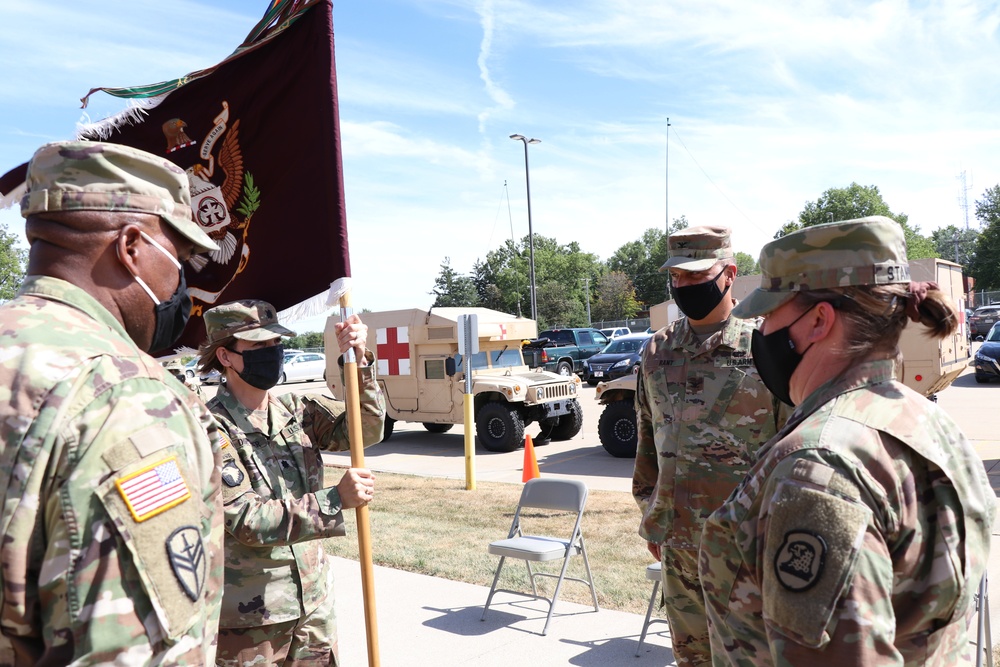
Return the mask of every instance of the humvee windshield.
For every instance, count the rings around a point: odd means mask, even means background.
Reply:
[[[524,362],[519,349],[498,350],[480,351],[471,357],[472,370],[482,370],[490,367],[495,368],[499,368],[523,366]],[[457,372],[463,372],[463,356],[456,353],[455,358]]]

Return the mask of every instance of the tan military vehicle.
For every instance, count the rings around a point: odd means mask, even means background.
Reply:
[[[911,279],[915,281],[934,281],[949,297],[962,322],[959,330],[949,338],[938,341],[925,335],[927,328],[909,321],[901,336],[899,346],[903,358],[900,379],[903,383],[932,400],[936,400],[936,394],[949,386],[968,366],[969,354],[967,325],[964,320],[965,300],[961,265],[941,259],[923,259],[909,261]],[[629,375],[615,380],[598,384],[595,398],[604,408],[598,426],[600,441],[607,452],[616,457],[635,457],[637,443],[634,404],[636,388],[636,375]],[[651,310],[651,327],[655,332],[680,315],[673,301],[655,305]],[[738,277],[733,291],[737,299],[741,298],[760,284],[760,276]]]
[[[481,445],[489,451],[508,452],[523,446],[525,426],[538,421],[542,439],[569,440],[582,429],[582,411],[579,401],[580,379],[527,368],[521,353],[521,341],[536,337],[537,327],[535,321],[483,308],[437,308],[431,310],[411,309],[366,313],[362,317],[369,328],[367,346],[377,354],[377,378],[385,394],[387,409],[384,440],[391,436],[395,421],[419,422],[432,433],[444,433],[464,421],[465,370],[471,365],[476,431]],[[471,314],[477,315],[479,352],[466,360],[458,353],[458,317]],[[339,385],[340,372],[334,355],[328,355],[328,378],[337,378],[337,384],[328,381],[335,396],[342,397],[344,388]],[[328,349],[336,349],[332,318],[325,333]]]

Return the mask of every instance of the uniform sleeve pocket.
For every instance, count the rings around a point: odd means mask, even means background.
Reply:
[[[188,468],[179,443],[177,447],[164,448],[115,470],[99,488],[99,496],[133,562],[135,572],[166,636],[173,639],[187,632],[199,618],[198,607],[204,598],[208,567],[208,555],[203,537],[208,525],[202,522],[205,514],[195,476]]]
[[[828,642],[833,630],[831,623],[839,601],[851,583],[870,518],[869,508],[834,495],[789,483],[780,485],[771,502],[762,564],[764,620],[770,627],[798,643],[813,648],[820,648]]]

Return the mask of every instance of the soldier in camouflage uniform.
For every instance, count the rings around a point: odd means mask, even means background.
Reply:
[[[736,308],[734,316],[766,317],[753,343],[755,361],[772,392],[798,405],[785,426],[761,451],[746,479],[707,521],[702,538],[700,572],[708,609],[713,659],[715,665],[953,665],[970,658],[968,635],[978,585],[986,565],[996,501],[979,458],[952,420],[934,403],[896,381],[897,342],[908,318],[928,326],[933,337],[949,336],[957,326],[957,315],[935,284],[910,283],[903,230],[893,220],[880,216],[808,227],[767,244],[761,251],[762,286]]]
[[[751,334],[757,323],[729,317],[736,300],[726,296],[736,276],[728,227],[709,226],[684,229],[668,237],[669,257],[662,269],[669,271],[676,303],[686,315],[657,332],[647,345],[642,358],[636,398],[638,441],[632,492],[643,514],[639,530],[653,556],[661,560],[665,609],[671,630],[672,646],[678,665],[702,665],[710,662],[707,622],[698,578],[697,553],[703,521],[733,490],[753,461],[755,452],[776,430],[777,412],[773,398],[757,376],[750,350]]]
[[[349,469],[335,487],[324,487],[321,450],[339,451],[350,449],[344,404],[321,394],[269,394],[281,375],[283,351],[279,338],[295,334],[278,324],[274,308],[266,302],[247,300],[217,306],[204,313],[208,338],[199,360],[206,371],[219,368],[227,379],[208,405],[225,432],[222,472],[226,536],[225,592],[220,627],[218,664],[242,667],[250,664],[312,666],[337,665],[337,640],[331,564],[322,539],[346,534],[342,510],[365,505],[373,499],[374,477],[367,469]],[[355,316],[337,326],[341,353],[353,348],[358,357],[363,439],[366,446],[382,440],[385,409],[383,396],[376,381],[374,355],[366,350],[367,327]]]
[[[16,297],[0,307],[0,485],[5,490],[0,547],[0,665],[203,665],[213,663],[222,591],[223,547],[219,435],[209,411],[145,351],[173,344],[191,309],[180,265],[193,253],[216,248],[192,219],[188,179],[183,171],[164,159],[124,146],[91,142],[64,142],[42,146],[30,161],[21,209],[31,247],[26,278]]]

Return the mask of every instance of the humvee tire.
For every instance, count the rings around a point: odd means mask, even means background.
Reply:
[[[428,432],[438,434],[447,432],[453,428],[454,424],[430,423],[426,423],[421,423]]]
[[[579,433],[582,428],[583,422],[582,408],[577,399],[573,399],[567,403],[570,410],[569,414],[560,416],[557,423],[549,432],[549,437],[554,440],[562,441],[571,439]]]
[[[393,432],[394,428],[394,424],[396,420],[388,416],[385,416],[384,422],[383,435],[383,439],[379,442],[384,442],[388,440],[391,436]]]
[[[479,409],[476,418],[477,437],[485,449],[492,452],[509,452],[514,451],[523,445],[525,425],[519,413],[505,404],[497,401],[489,401]]]
[[[637,449],[637,435],[636,416],[633,400],[620,399],[605,406],[599,420],[598,429],[599,438],[606,451],[613,456],[619,458],[635,458]]]

